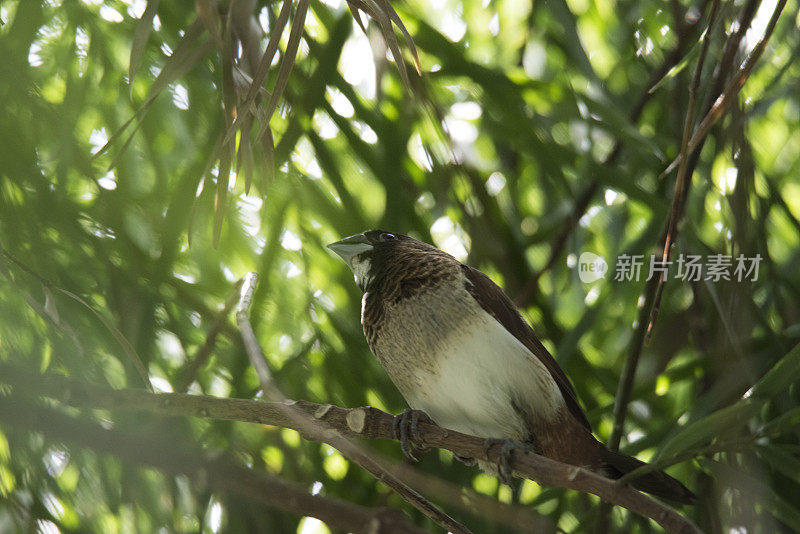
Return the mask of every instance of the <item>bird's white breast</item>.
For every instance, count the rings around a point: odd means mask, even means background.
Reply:
[[[522,440],[528,437],[530,430],[520,411],[549,421],[565,403],[557,385],[547,369],[528,349],[480,306],[464,288],[462,278],[427,290],[386,311],[386,322],[381,329],[381,340],[376,347],[376,355],[412,408],[425,411],[441,426],[473,435]]]

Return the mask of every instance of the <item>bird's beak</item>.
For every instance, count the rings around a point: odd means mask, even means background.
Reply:
[[[363,233],[359,234],[353,235],[336,242],[327,245],[330,249],[338,255],[350,266],[352,258],[361,253],[372,249],[373,247],[369,242],[366,236]]]

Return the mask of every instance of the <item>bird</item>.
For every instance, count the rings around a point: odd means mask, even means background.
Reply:
[[[363,293],[361,321],[368,346],[413,411],[421,412],[441,427],[491,440],[505,440],[557,461],[588,469],[615,480],[645,464],[640,460],[609,449],[596,439],[572,384],[506,293],[485,274],[431,245],[405,235],[381,230],[369,230],[327,245],[350,267],[356,283]],[[697,497],[679,481],[657,469],[629,481],[634,488],[677,503],[692,504]],[[500,467],[479,462],[484,469],[496,474]]]

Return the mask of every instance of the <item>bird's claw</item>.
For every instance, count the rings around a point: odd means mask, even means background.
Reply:
[[[402,451],[406,457],[414,461],[419,461],[412,451],[417,450],[423,452],[429,449],[422,444],[422,440],[419,436],[419,424],[420,420],[429,424],[436,424],[425,412],[419,410],[405,409],[403,413],[394,417],[393,424],[393,431],[395,438],[399,440]]]
[[[488,455],[489,449],[496,445],[501,445],[500,456],[497,464],[498,470],[498,477],[501,482],[513,488],[512,482],[511,455],[513,451],[520,449],[527,450],[519,444],[509,439],[488,438],[484,440],[484,452]]]

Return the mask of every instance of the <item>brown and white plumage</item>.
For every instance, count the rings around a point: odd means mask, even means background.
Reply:
[[[329,246],[347,262],[364,294],[362,304],[362,324],[370,348],[411,407],[425,412],[440,426],[481,437],[510,439],[531,445],[538,453],[563,462],[586,467],[616,478],[642,464],[638,460],[606,449],[592,435],[591,428],[569,380],[503,291],[482,272],[463,264],[445,252],[407,236],[374,230],[336,242]],[[688,503],[694,496],[683,485],[660,471],[637,479],[634,485],[653,494]]]

